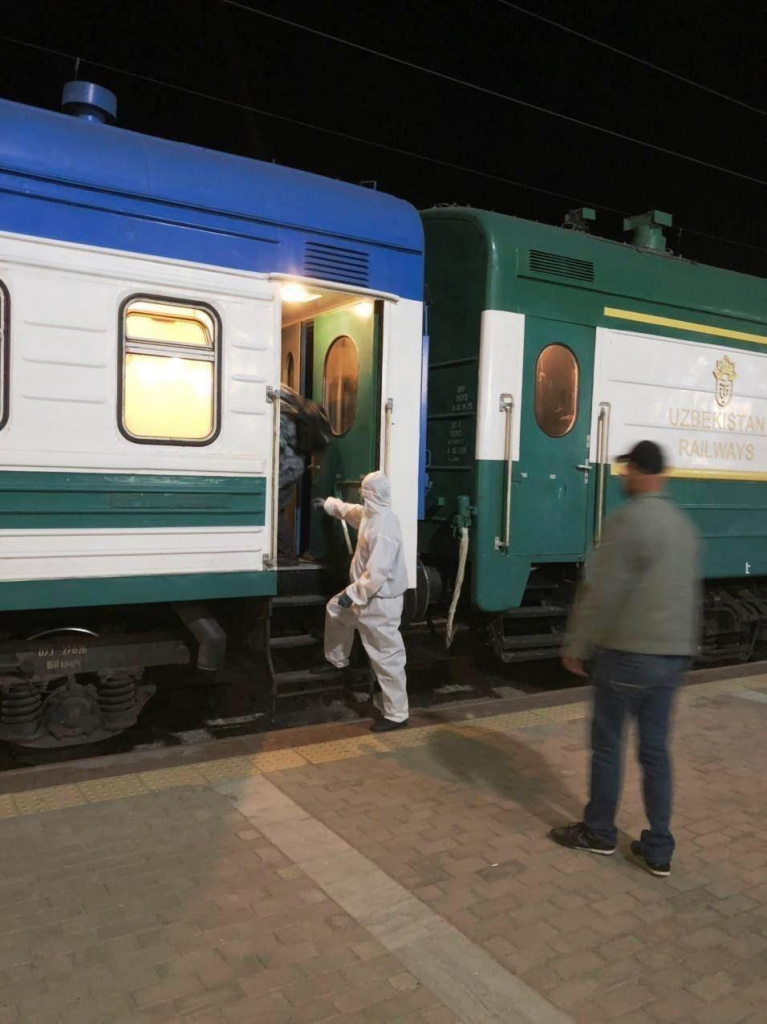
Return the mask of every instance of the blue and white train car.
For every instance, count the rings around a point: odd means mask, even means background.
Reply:
[[[337,438],[313,464],[305,496],[350,493],[370,469],[387,467],[406,541],[409,572],[415,585],[418,506],[422,356],[422,227],[412,206],[375,191],[284,168],[135,134],[103,123],[112,94],[77,82],[62,115],[0,100],[0,424],[0,739],[40,746],[93,742],[131,725],[151,690],[144,680],[147,667],[198,662],[200,668],[219,668],[234,617],[263,620],[276,589],[277,464],[280,380],[325,404]],[[335,539],[306,512],[296,527],[302,543],[322,562]]]

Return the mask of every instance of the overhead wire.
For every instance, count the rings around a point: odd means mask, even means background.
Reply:
[[[722,173],[756,184],[767,186],[767,180],[729,168],[605,127],[479,84],[417,63],[322,30],[249,5],[239,0],[217,0],[223,4],[268,19],[337,43],[390,62],[440,79],[497,99],[615,138]]]
[[[421,153],[281,114],[238,101],[229,99],[136,72],[94,59],[80,57],[68,52],[45,46],[0,33],[0,40],[39,52],[47,53],[78,64],[86,63],[96,68],[168,89],[197,98],[332,136],[406,157],[419,160],[498,183],[509,185],[540,194],[623,216],[628,215],[628,211],[589,199],[570,195]],[[729,239],[688,228],[676,227],[675,230],[725,244],[767,254],[767,248],[733,239]]]
[[[500,4],[587,42],[675,79],[689,86],[699,89],[720,99],[737,105],[761,116],[767,116],[767,112],[751,104],[653,62],[582,32],[537,12],[531,10],[511,0],[495,0]]]

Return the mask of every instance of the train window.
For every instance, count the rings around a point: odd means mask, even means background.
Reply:
[[[340,436],[348,432],[352,426],[356,417],[358,388],[359,363],[357,347],[353,339],[347,336],[340,336],[333,341],[327,353],[324,368],[323,401],[334,434]]]
[[[560,344],[550,344],[540,352],[536,366],[534,410],[537,424],[548,436],[555,438],[563,437],[571,431],[577,418],[578,402],[579,369],[577,359],[570,349]]]
[[[124,433],[133,440],[151,443],[186,444],[204,444],[212,441],[217,431],[218,404],[219,322],[210,307],[145,298],[131,299],[123,305],[121,388],[121,426]]]
[[[9,307],[10,303],[8,293],[4,284],[0,280],[0,429],[5,426],[8,416],[8,393],[9,389],[8,370],[9,338],[10,322]]]

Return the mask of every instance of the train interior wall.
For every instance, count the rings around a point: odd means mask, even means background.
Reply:
[[[295,298],[283,299],[280,372],[281,384],[322,405],[329,418],[335,438],[325,449],[306,455],[306,472],[296,488],[286,512],[297,555],[308,556],[307,562],[330,562],[344,569],[348,562],[348,547],[341,526],[311,507],[313,498],[332,495],[348,501],[359,501],[359,480],[377,466],[381,424],[380,396],[382,304],[345,293],[295,288],[287,293]]]

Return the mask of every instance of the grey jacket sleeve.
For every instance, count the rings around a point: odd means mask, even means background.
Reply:
[[[586,578],[579,589],[568,624],[563,653],[567,657],[583,660],[598,646],[600,637],[609,636],[613,625],[618,618],[632,584],[632,577],[641,558],[641,540],[625,513],[619,512],[606,520],[601,546],[595,553],[587,571]]]

